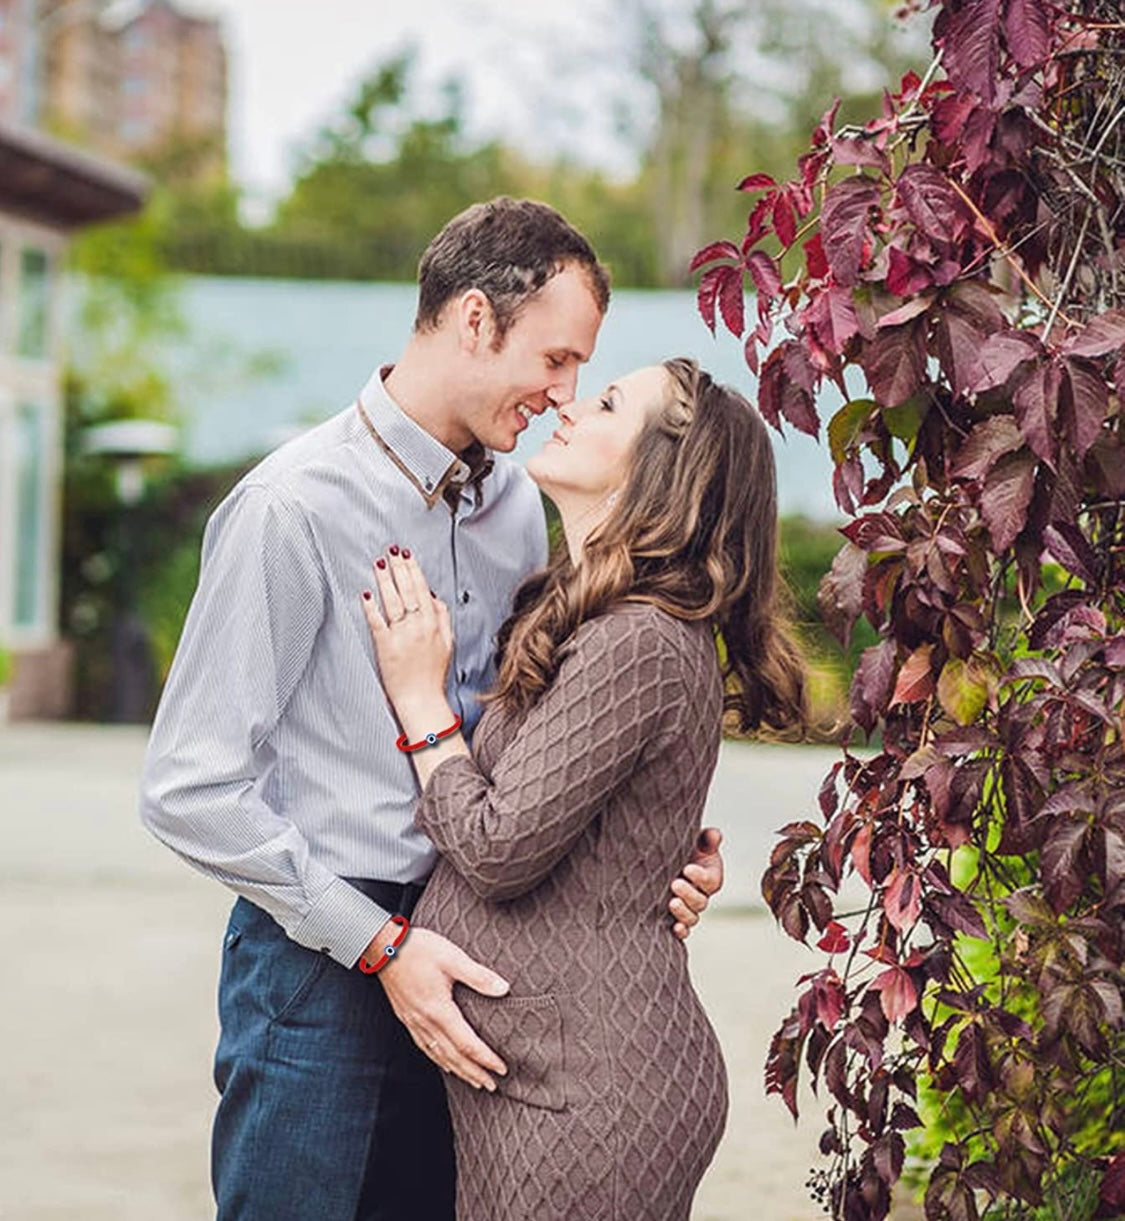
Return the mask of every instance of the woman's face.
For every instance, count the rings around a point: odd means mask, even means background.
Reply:
[[[662,366],[649,366],[618,379],[598,396],[558,407],[560,426],[539,452],[528,459],[527,470],[537,484],[546,492],[561,491],[600,497],[619,487],[624,483],[633,446],[647,419],[661,411],[671,388],[670,376]]]

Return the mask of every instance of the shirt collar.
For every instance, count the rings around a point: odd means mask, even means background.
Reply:
[[[454,509],[461,497],[472,496],[478,509],[483,497],[481,484],[493,468],[494,462],[489,451],[477,440],[460,455],[449,449],[403,411],[385,390],[384,379],[393,366],[387,365],[375,371],[361,392],[357,407],[366,429],[400,471],[414,484],[430,509],[442,498]]]

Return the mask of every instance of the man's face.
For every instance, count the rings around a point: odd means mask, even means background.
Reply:
[[[514,449],[519,435],[527,426],[527,418],[574,399],[579,366],[589,360],[593,352],[602,317],[584,270],[573,263],[554,275],[518,315],[497,351],[492,346],[494,335],[490,316],[482,332],[482,338],[471,354],[471,389],[466,395],[461,422],[483,445],[505,453]]]

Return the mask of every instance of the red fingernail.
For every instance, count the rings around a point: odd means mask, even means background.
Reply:
[[[404,548],[402,551],[402,558],[407,559],[411,558],[411,553],[409,549]]]
[[[392,544],[388,549],[390,554],[394,556],[399,556],[399,546]]]
[[[376,567],[381,570],[386,568],[386,559],[380,558],[376,560]]]
[[[364,590],[362,595],[365,600],[370,601],[372,597],[372,593],[368,590]]]

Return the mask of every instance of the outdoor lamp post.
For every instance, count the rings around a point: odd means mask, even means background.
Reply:
[[[135,548],[137,538],[135,508],[142,498],[145,484],[144,461],[149,457],[170,455],[177,450],[178,432],[174,426],[153,420],[127,419],[91,426],[83,432],[83,449],[87,454],[104,456],[114,462],[117,498],[121,508],[118,533],[120,568],[117,575],[113,622],[111,626],[111,660],[112,670],[110,720],[121,723],[134,723],[146,721],[155,684],[151,652],[147,633],[135,607],[137,571]]]

